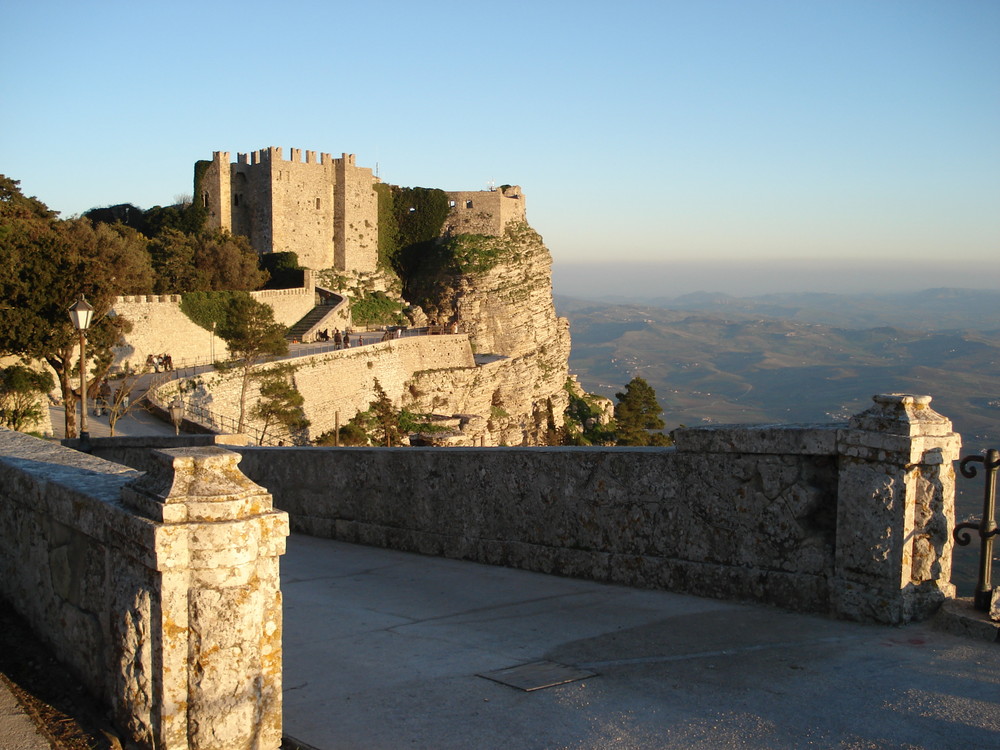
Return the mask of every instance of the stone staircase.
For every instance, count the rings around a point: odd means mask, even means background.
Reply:
[[[323,304],[317,305],[295,324],[291,326],[286,334],[286,339],[290,342],[309,342],[315,340],[317,332],[324,329],[347,328],[350,324],[348,300],[344,297],[328,290],[316,287],[318,298]]]
[[[290,328],[286,334],[286,339],[290,341],[296,341],[301,342],[305,340],[305,336],[318,327],[321,322],[332,312],[332,308],[328,306],[316,306],[300,320]]]

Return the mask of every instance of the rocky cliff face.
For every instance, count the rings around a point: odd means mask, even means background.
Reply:
[[[569,398],[566,390],[570,344],[568,320],[556,318],[551,289],[551,257],[540,236],[523,222],[508,227],[503,236],[459,235],[429,246],[413,276],[407,279],[407,301],[421,305],[420,315],[442,325],[455,323],[461,335],[420,336],[296,359],[294,383],[305,399],[305,412],[312,425],[306,438],[312,439],[368,408],[375,396],[375,380],[397,408],[435,415],[437,422],[451,432],[429,437],[431,443],[455,445],[545,445],[561,425]],[[242,379],[234,372],[204,374],[184,389],[187,401],[231,418],[238,414]],[[180,383],[172,383],[160,394],[167,404],[179,392]],[[247,407],[260,398],[258,379],[251,381]],[[251,418],[250,427],[263,427]]]
[[[545,445],[548,431],[561,425],[568,398],[566,390],[570,341],[568,320],[556,316],[552,298],[551,257],[540,236],[525,223],[508,226],[502,238],[468,234],[445,239],[435,256],[428,258],[420,273],[408,283],[411,299],[418,302],[432,319],[440,323],[456,322],[461,331],[468,333],[479,365],[474,371],[430,371],[416,376],[405,406],[417,411],[474,415],[464,432],[480,436],[487,445]]]

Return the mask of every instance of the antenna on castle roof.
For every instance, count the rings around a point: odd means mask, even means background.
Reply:
[[[491,179],[487,184],[489,191],[493,192],[494,191],[496,190],[495,184],[495,180]]]

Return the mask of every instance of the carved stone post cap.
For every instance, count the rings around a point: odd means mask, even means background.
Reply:
[[[873,395],[874,406],[850,419],[849,428],[854,429],[881,432],[896,435],[946,437],[953,434],[951,421],[930,408],[931,396],[893,393]]]
[[[189,447],[151,451],[158,466],[122,489],[124,502],[153,520],[167,522],[216,521],[242,518],[272,511],[271,496],[266,490],[253,482],[238,469],[240,455],[219,447]]]

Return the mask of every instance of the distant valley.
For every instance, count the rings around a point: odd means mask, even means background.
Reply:
[[[932,395],[934,409],[951,418],[964,439],[964,453],[1000,446],[1000,292],[947,289],[912,295],[769,295],[765,297],[737,298],[724,295],[691,295],[651,305],[624,305],[556,297],[557,310],[571,321],[572,347],[570,366],[587,390],[611,397],[633,376],[643,376],[656,390],[668,426],[742,422],[840,422],[868,406],[873,393],[906,392]]]

